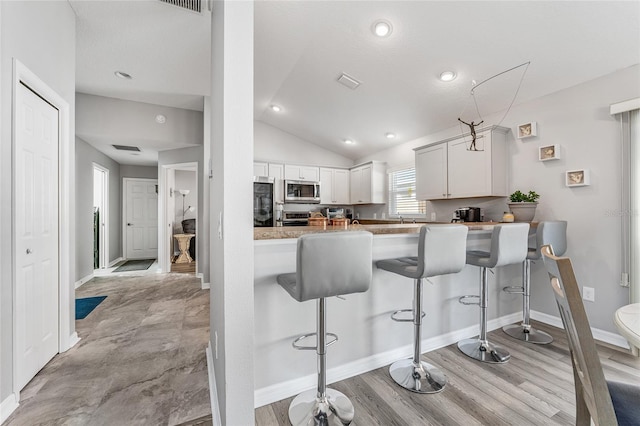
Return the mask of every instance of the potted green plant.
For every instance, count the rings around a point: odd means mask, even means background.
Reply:
[[[514,220],[517,222],[530,222],[533,220],[538,202],[537,201],[541,196],[534,191],[529,191],[528,193],[524,193],[518,190],[510,195],[510,203],[508,203],[510,209],[514,216]]]

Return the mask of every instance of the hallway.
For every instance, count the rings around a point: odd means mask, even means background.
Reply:
[[[65,353],[57,355],[21,392],[20,406],[6,421],[5,425],[74,424],[111,425],[117,424],[176,425],[211,414],[205,350],[209,340],[209,290],[200,290],[200,280],[190,274],[140,274],[136,276],[111,276],[96,277],[75,291],[77,298],[104,295],[108,296],[86,319],[76,321],[76,329],[82,341]]]

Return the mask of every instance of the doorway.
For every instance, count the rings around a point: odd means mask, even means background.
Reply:
[[[196,273],[198,263],[198,233],[199,225],[198,220],[199,205],[198,166],[197,162],[163,165],[160,170],[160,177],[162,184],[161,206],[160,210],[161,218],[160,236],[159,262],[162,272]],[[182,242],[184,249],[179,248]]]
[[[104,269],[108,267],[109,251],[109,201],[108,196],[109,190],[108,186],[109,178],[109,170],[93,162],[93,185],[94,227],[93,231],[94,239],[94,269]]]

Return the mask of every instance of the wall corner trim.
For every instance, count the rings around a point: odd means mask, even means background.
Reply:
[[[18,408],[19,404],[19,397],[17,393],[12,393],[0,403],[0,424],[4,423],[5,420]]]
[[[77,289],[87,282],[94,278],[94,274],[92,273],[75,282],[75,289]]]
[[[73,334],[69,336],[68,340],[69,344],[62,352],[66,352],[67,351],[76,345],[82,339],[78,336],[77,332],[74,332]]]
[[[108,266],[109,268],[112,267],[118,263],[126,259],[123,258],[125,257],[118,257],[118,258],[110,262]]]
[[[591,327],[591,329],[594,339],[625,349],[630,350],[629,345],[625,338],[615,333]],[[531,318],[537,321],[562,329],[564,329],[561,318],[537,311],[531,310]]]
[[[212,351],[211,341],[210,340],[206,350],[206,355],[208,375],[210,394],[210,401],[212,413],[212,420],[213,426],[223,426],[221,420],[216,383]]]

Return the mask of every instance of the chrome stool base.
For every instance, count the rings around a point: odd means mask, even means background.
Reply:
[[[289,407],[289,419],[293,426],[303,425],[322,426],[340,426],[349,425],[352,421],[354,417],[354,407],[350,400],[342,393],[333,389],[326,388],[324,398],[317,398],[318,393],[316,389],[303,392],[294,398]]]
[[[436,393],[443,390],[447,380],[444,374],[436,367],[421,360],[419,365],[414,364],[413,359],[404,359],[395,362],[390,366],[389,371],[391,377],[398,385],[413,392],[424,394]]]
[[[528,328],[521,324],[517,325],[513,324],[513,325],[504,326],[503,331],[509,336],[519,340],[524,341],[531,343],[538,344],[550,344],[553,340],[552,336],[547,333],[543,331],[532,328]]]
[[[502,364],[507,362],[511,356],[509,352],[504,348],[489,342],[483,342],[477,338],[470,339],[465,339],[458,342],[458,347],[465,355],[482,362]]]

